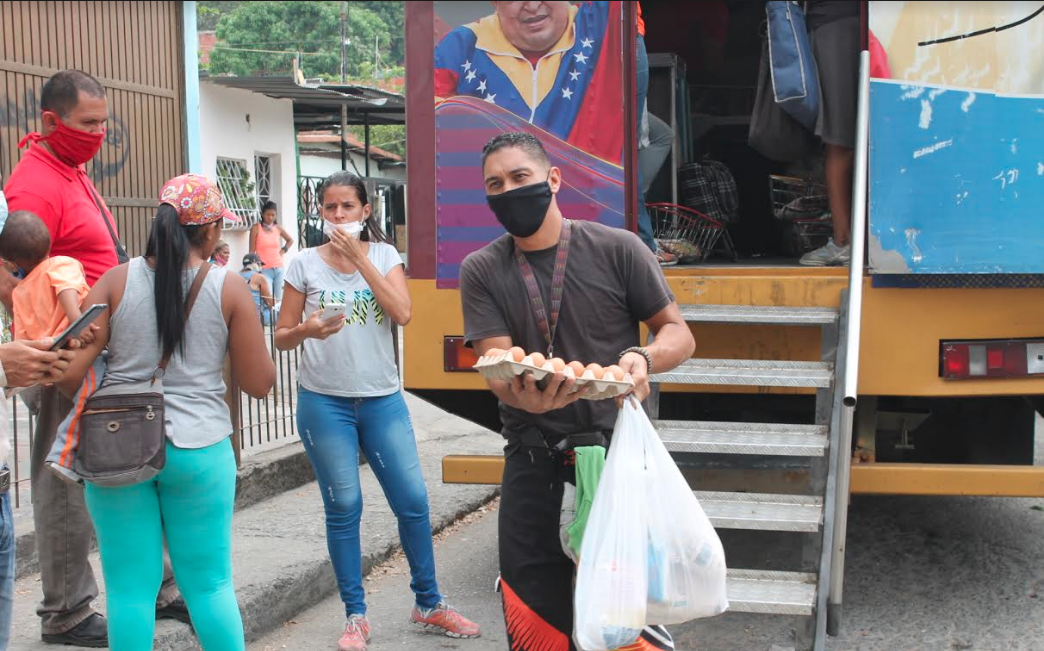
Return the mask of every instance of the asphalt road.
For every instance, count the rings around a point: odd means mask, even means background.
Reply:
[[[1044,642],[1044,499],[864,497],[855,499],[851,509],[843,634],[828,641],[828,651],[1042,651]],[[486,628],[482,639],[456,640],[413,629],[406,620],[412,601],[407,567],[401,557],[377,569],[367,581],[372,651],[460,649],[464,651],[507,650],[498,596],[492,591],[497,573],[496,504],[440,537],[436,547],[440,586],[451,602]],[[781,651],[791,647],[794,620],[728,613],[718,618],[672,627],[678,649],[688,651]],[[343,608],[336,597],[320,604],[248,648],[252,651],[334,649],[343,625]]]

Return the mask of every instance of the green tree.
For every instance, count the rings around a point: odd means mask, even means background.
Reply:
[[[403,157],[406,157],[405,125],[372,125],[370,129],[370,141],[371,147],[378,147],[387,151]],[[365,143],[365,126],[348,126],[348,132],[361,143]]]
[[[200,31],[214,31],[220,19],[223,15],[232,11],[240,3],[236,1],[226,1],[210,0],[208,1],[202,1],[197,4],[197,29]]]
[[[340,1],[294,2],[290,1],[264,2],[237,2],[233,10],[223,7],[216,29],[218,45],[211,54],[210,73],[215,74],[232,74],[242,76],[284,73],[292,68],[295,51],[301,53],[301,68],[307,77],[320,77],[329,81],[340,80]],[[374,42],[379,44],[378,58],[382,69],[402,64],[395,59],[402,47],[401,3],[349,2],[347,29],[349,43],[346,52],[347,74],[350,79],[366,79],[374,76]],[[390,25],[385,20],[398,20],[398,24]]]
[[[375,1],[353,2],[352,6],[360,6],[373,12],[388,26],[390,43],[381,43],[382,59],[382,74],[389,76],[388,72],[383,68],[388,67],[404,67],[405,58],[404,2],[398,1],[385,2]],[[388,54],[386,60],[383,56],[386,46]]]

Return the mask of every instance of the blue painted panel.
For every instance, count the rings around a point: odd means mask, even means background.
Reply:
[[[872,80],[870,103],[870,262],[873,273],[914,274],[953,274],[1044,273],[1044,96],[1015,97],[929,85]]]

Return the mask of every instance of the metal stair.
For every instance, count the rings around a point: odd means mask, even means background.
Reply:
[[[692,359],[667,373],[652,376],[655,395],[662,384],[691,384],[721,386],[815,388],[816,394],[815,414],[810,414],[811,425],[761,423],[658,420],[654,422],[666,447],[681,465],[691,466],[709,458],[732,454],[733,466],[747,473],[758,473],[767,466],[754,461],[776,458],[783,468],[789,459],[803,458],[810,477],[805,494],[746,492],[693,491],[715,528],[781,532],[803,537],[803,567],[793,571],[730,568],[727,583],[731,611],[804,617],[806,624],[795,632],[797,649],[823,650],[826,636],[826,595],[831,565],[839,429],[837,414],[842,403],[837,380],[844,367],[842,334],[845,330],[844,311],[821,307],[773,307],[718,305],[683,305],[681,311],[688,323],[749,324],[813,327],[821,329],[821,360],[811,361]],[[656,411],[658,398],[649,403]]]

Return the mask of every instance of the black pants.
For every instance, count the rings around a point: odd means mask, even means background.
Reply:
[[[504,614],[510,651],[575,651],[573,640],[573,597],[575,566],[562,550],[559,535],[559,522],[564,482],[576,480],[570,456],[544,449],[528,448],[515,444],[507,447],[499,519],[499,552]],[[674,648],[670,635],[661,626],[646,627],[638,642],[625,648],[634,651],[650,649],[670,650]]]

